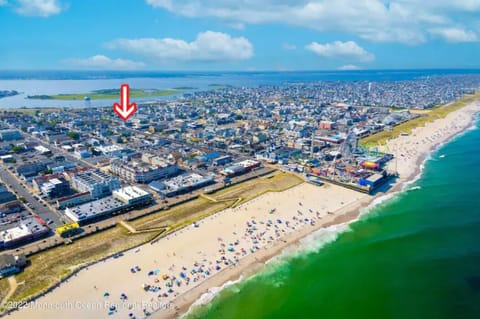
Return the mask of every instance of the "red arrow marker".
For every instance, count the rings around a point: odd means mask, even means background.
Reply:
[[[137,107],[136,103],[129,103],[129,97],[130,95],[129,88],[128,84],[122,84],[120,88],[120,104],[116,103],[114,103],[113,108],[114,112],[123,120],[125,121],[137,111]]]

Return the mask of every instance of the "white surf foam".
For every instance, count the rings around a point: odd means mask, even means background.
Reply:
[[[410,188],[407,190],[411,191],[423,189],[422,188],[421,186],[415,186]]]
[[[244,280],[243,275],[242,275],[237,279],[232,281],[228,281],[221,286],[219,287],[215,287],[209,288],[207,292],[201,295],[189,308],[187,312],[180,317],[180,318],[184,318],[186,317],[198,308],[204,306],[208,304],[222,291],[227,288],[239,283]]]

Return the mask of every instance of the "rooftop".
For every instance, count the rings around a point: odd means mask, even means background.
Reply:
[[[138,187],[134,186],[128,186],[123,188],[113,191],[113,195],[117,195],[127,200],[135,199],[144,196],[151,194]]]
[[[66,213],[78,220],[88,219],[103,215],[120,209],[125,206],[125,204],[112,196],[107,197],[74,207],[66,209]]]
[[[117,145],[105,145],[103,146],[97,146],[96,148],[103,153],[108,153],[112,152],[124,150],[122,149],[125,149]]]
[[[81,172],[74,175],[75,178],[81,180],[86,183],[90,184],[90,185],[98,183],[102,183],[109,180],[113,178],[113,177],[99,170],[95,170],[97,171],[91,171]]]
[[[38,233],[48,230],[44,223],[40,218],[33,217],[23,221],[17,226],[0,232],[0,242],[7,242],[12,241]]]
[[[184,187],[191,187],[204,182],[213,180],[213,178],[209,176],[206,177],[199,174],[193,173],[191,174],[187,174],[181,175],[165,181],[163,183],[166,187],[167,189],[172,190],[180,189]]]

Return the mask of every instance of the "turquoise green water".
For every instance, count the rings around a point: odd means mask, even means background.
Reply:
[[[210,304],[194,311],[188,318],[375,318],[480,318],[480,129],[477,121],[477,129],[469,131],[444,146],[427,161],[422,177],[410,187],[413,188],[374,208],[370,214],[351,225],[351,231],[340,234],[337,240],[320,249],[301,253],[269,266],[266,271],[223,290]]]

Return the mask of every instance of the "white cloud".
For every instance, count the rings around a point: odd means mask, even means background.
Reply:
[[[107,43],[106,47],[112,49],[120,49],[148,57],[160,62],[179,61],[197,61],[204,62],[244,60],[253,57],[253,47],[249,40],[243,37],[234,38],[228,34],[219,32],[207,31],[198,34],[195,40],[191,42],[186,42],[185,40],[168,38],[159,38],[120,39]]]
[[[331,43],[322,44],[315,42],[313,42],[305,46],[306,49],[311,51],[319,56],[327,58],[338,58],[358,61],[362,62],[366,62],[374,60],[374,55],[370,53],[353,41],[342,42],[340,41],[336,41]]]
[[[348,64],[349,65],[344,65],[337,68],[339,70],[361,70],[361,68],[360,67],[356,65]]]
[[[30,16],[34,16],[47,17],[52,15],[59,14],[62,10],[61,6],[57,0],[17,0],[18,4],[16,11],[20,14]]]
[[[439,28],[430,30],[430,33],[444,39],[449,42],[457,43],[462,42],[474,42],[479,40],[477,34],[472,31],[468,31],[464,29],[452,27],[453,28]]]
[[[146,65],[142,62],[140,62],[123,59],[118,58],[116,59],[112,59],[104,55],[97,55],[82,59],[74,58],[65,60],[64,63],[68,64],[74,67],[80,67],[88,69],[118,70],[134,70],[143,68]]]
[[[0,0],[0,6],[4,6],[8,4],[7,0]]]
[[[461,1],[443,0],[428,1],[423,0],[335,0],[334,4],[329,0],[178,0],[146,0],[148,4],[187,17],[214,17],[232,23],[260,24],[265,23],[277,23],[302,26],[322,31],[332,31],[354,34],[369,41],[386,42],[397,42],[409,44],[417,44],[426,41],[429,35],[428,29],[435,28],[449,28],[460,24],[468,29],[473,24],[477,22],[480,11],[480,0],[465,0]]]
[[[466,12],[472,12],[480,10],[480,0],[459,0],[455,1],[449,0],[444,0],[426,1],[420,2],[417,0],[404,0],[402,1],[408,3],[411,5],[420,4],[426,8],[431,9],[429,10],[437,9],[450,10],[454,10]]]

